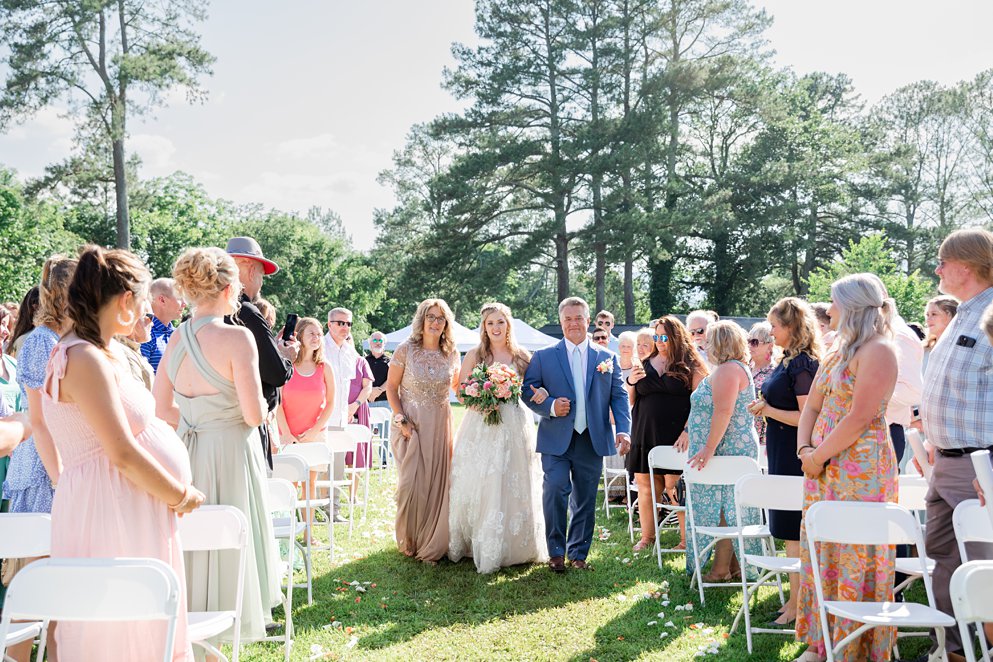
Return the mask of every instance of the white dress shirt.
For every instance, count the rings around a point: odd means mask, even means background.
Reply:
[[[912,420],[912,407],[920,405],[923,388],[922,372],[923,346],[918,337],[898,314],[893,320],[894,342],[897,351],[898,365],[897,381],[885,412],[886,421],[908,427]]]
[[[331,366],[335,379],[335,392],[334,405],[328,425],[335,427],[344,427],[348,422],[348,396],[351,386],[351,382],[355,375],[358,354],[352,345],[346,341],[339,347],[329,333],[324,336],[324,352],[326,362]]]
[[[581,355],[582,375],[587,375],[589,343],[589,339],[587,337],[582,343],[577,346],[567,339],[564,339],[567,352],[568,365],[572,365],[574,353],[577,349],[581,351]],[[554,403],[553,404],[550,411],[550,417],[556,417]],[[572,378],[571,369],[568,375],[571,380]]]

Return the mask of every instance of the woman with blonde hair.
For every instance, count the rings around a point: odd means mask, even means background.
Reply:
[[[796,454],[797,442],[797,425],[818,369],[821,356],[820,332],[815,312],[807,302],[795,297],[787,297],[776,303],[770,310],[768,316],[772,337],[784,353],[781,362],[764,382],[758,398],[749,405],[749,411],[767,424],[766,435],[766,450],[770,475],[802,476],[801,464]],[[786,541],[787,556],[799,557],[800,525],[800,512],[771,510],[769,516],[770,530],[773,536]],[[795,618],[798,589],[798,575],[790,574],[790,597],[775,625],[788,626]]]
[[[709,358],[715,368],[691,395],[691,408],[687,426],[689,442],[688,472],[704,469],[713,456],[745,456],[758,460],[758,438],[753,418],[747,409],[755,394],[750,370],[747,366],[748,350],[747,337],[743,329],[733,321],[719,321],[708,325],[706,337]],[[743,509],[744,521],[737,521],[733,486],[702,485],[689,482],[688,487],[691,497],[695,526],[743,526],[761,523],[761,516],[756,509]],[[713,566],[708,574],[702,577],[703,582],[725,581],[738,574],[731,540],[721,540],[715,547]],[[709,537],[696,535],[694,530],[692,544],[687,546],[686,565],[688,574],[695,569],[694,556],[709,543]],[[758,541],[746,543],[746,553],[757,554],[761,552]],[[708,560],[705,556],[698,561],[701,569]]]
[[[519,399],[500,406],[501,421],[494,425],[485,424],[483,413],[471,408],[467,410],[457,434],[451,474],[449,527],[450,531],[449,558],[454,562],[471,555],[479,573],[489,573],[506,566],[547,561],[542,503],[542,474],[539,456],[535,451],[536,433],[531,413]],[[478,364],[510,366],[522,378],[530,362],[530,354],[515,343],[510,309],[502,303],[487,303],[481,309],[480,344],[467,353],[459,375],[460,382],[466,380]],[[547,396],[542,388],[529,395],[539,405]]]
[[[922,368],[922,375],[926,370],[930,355],[934,347],[956,314],[960,303],[958,299],[949,295],[939,295],[929,300],[925,307],[925,322],[927,330],[927,336],[923,343],[924,349]]]
[[[895,502],[897,495],[897,463],[884,413],[897,381],[898,363],[889,321],[893,314],[893,301],[887,298],[878,278],[869,274],[852,274],[833,283],[830,316],[837,324],[836,342],[821,365],[799,420],[796,449],[804,471],[804,513],[812,503],[828,500]],[[888,603],[893,600],[895,548],[868,548],[864,546],[823,543],[817,548],[824,598]],[[800,541],[801,568],[795,638],[810,644],[800,660],[821,661],[826,652],[812,576],[811,551],[801,524]],[[895,628],[877,627],[863,634],[843,648],[844,660],[888,660],[894,642]],[[837,642],[853,633],[859,624],[832,617],[832,639]]]
[[[237,312],[241,288],[238,268],[230,255],[218,248],[189,248],[177,259],[172,273],[178,293],[193,307],[192,317],[178,327],[163,354],[153,387],[159,417],[176,427],[189,452],[194,482],[206,495],[206,504],[234,506],[244,513],[249,523],[247,553],[243,583],[242,638],[259,639],[265,636],[265,625],[271,621],[271,608],[279,603],[278,557],[268,505],[265,461],[260,450],[259,426],[268,414],[259,376],[257,345],[249,329],[224,323],[224,317]],[[187,553],[186,564],[190,611],[233,610],[238,581],[238,568],[233,551]]]
[[[651,353],[635,366],[627,379],[632,405],[632,444],[626,458],[626,467],[634,476],[638,489],[639,516],[641,525],[641,537],[633,551],[640,551],[654,543],[655,509],[653,505],[648,456],[652,449],[661,445],[674,446],[679,450],[686,450],[688,440],[685,428],[690,412],[691,394],[708,373],[706,364],[696,348],[685,326],[675,316],[666,316],[653,322],[653,347]],[[664,472],[656,477],[656,494],[662,494],[662,479],[671,502],[676,503],[676,487],[681,472]],[[679,512],[680,540],[678,549],[686,549],[684,516]]]
[[[779,359],[771,332],[771,326],[767,320],[754,323],[748,332],[748,341],[753,382],[755,386],[758,397],[761,398],[761,386],[775,369]],[[764,446],[766,442],[766,423],[764,417],[756,417],[755,423],[760,445]]]
[[[453,437],[453,421],[449,398],[449,390],[458,388],[460,363],[453,335],[454,317],[447,303],[441,299],[427,299],[419,305],[414,316],[411,336],[397,348],[390,363],[386,386],[389,403],[394,415],[391,430],[391,443],[398,465],[396,536],[398,547],[403,554],[433,565],[449,551],[449,495]]]
[[[324,432],[334,409],[335,394],[335,378],[331,366],[324,359],[324,346],[321,322],[314,318],[306,317],[298,320],[294,333],[301,346],[293,365],[293,376],[282,388],[281,399],[277,412],[280,439],[286,444],[321,442],[326,438]],[[311,470],[309,499],[316,499],[317,493],[316,483],[318,472]],[[308,524],[312,517],[312,509],[307,509]]]

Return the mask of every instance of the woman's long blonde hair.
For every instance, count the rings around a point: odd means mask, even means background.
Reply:
[[[48,258],[44,264],[39,285],[39,302],[34,318],[35,326],[46,326],[57,331],[69,320],[68,313],[68,290],[79,260],[57,254]]]
[[[796,297],[787,297],[780,300],[770,309],[768,316],[775,316],[779,323],[789,331],[790,337],[789,345],[783,349],[782,365],[788,366],[790,361],[797,356],[804,353],[816,361],[820,361],[822,354],[822,344],[818,322],[815,310],[809,303]]]
[[[860,273],[846,276],[836,281],[831,286],[832,300],[840,311],[835,348],[840,357],[834,376],[836,384],[841,382],[843,373],[859,349],[874,336],[881,335],[888,340],[894,337],[890,321],[895,313],[894,301],[886,296],[886,292],[879,279],[872,274]]]
[[[323,332],[323,328],[320,321],[315,318],[309,317],[305,317],[299,319],[295,327],[294,332],[297,339],[302,338],[303,331],[309,326],[314,326],[318,331],[318,335],[322,336]],[[316,349],[312,351],[310,358],[319,366],[325,362],[324,351],[324,345],[323,338]],[[294,366],[302,363],[307,357],[301,346],[301,350],[294,361]]]
[[[409,339],[410,343],[419,347],[423,345],[423,336],[427,313],[433,306],[441,309],[446,321],[446,326],[440,337],[439,348],[443,355],[450,358],[456,351],[454,336],[454,316],[449,306],[442,298],[431,298],[421,302],[414,315],[412,326],[412,332]]]
[[[517,345],[513,329],[513,319],[511,311],[505,304],[494,302],[483,304],[480,314],[480,343],[478,349],[478,360],[487,364],[492,363],[494,359],[489,337],[486,331],[485,322],[490,315],[497,313],[502,314],[507,323],[507,332],[506,337],[508,350],[513,357],[514,366],[522,376],[529,364],[531,356],[529,352]]]

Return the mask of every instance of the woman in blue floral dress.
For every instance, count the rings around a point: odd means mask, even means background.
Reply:
[[[691,410],[688,424],[690,472],[704,468],[713,456],[745,456],[758,460],[758,438],[753,419],[746,406],[754,399],[755,390],[750,370],[745,362],[749,353],[745,331],[733,321],[721,321],[707,326],[708,356],[717,367],[691,395]],[[758,509],[745,509],[743,522],[737,522],[733,486],[714,486],[689,483],[695,526],[746,525],[762,523]],[[713,566],[708,574],[702,578],[704,582],[725,581],[733,578],[738,572],[731,567],[735,557],[731,540],[718,542]],[[694,570],[694,544],[688,544],[686,555],[687,574]],[[710,541],[710,537],[694,534],[697,550],[702,550]],[[761,554],[760,542],[752,541],[746,544],[746,553]],[[701,567],[708,561],[709,553],[701,559]]]

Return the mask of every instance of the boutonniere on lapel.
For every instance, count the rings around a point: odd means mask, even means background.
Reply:
[[[608,359],[599,363],[596,368],[599,373],[604,374],[613,373],[613,359]]]

